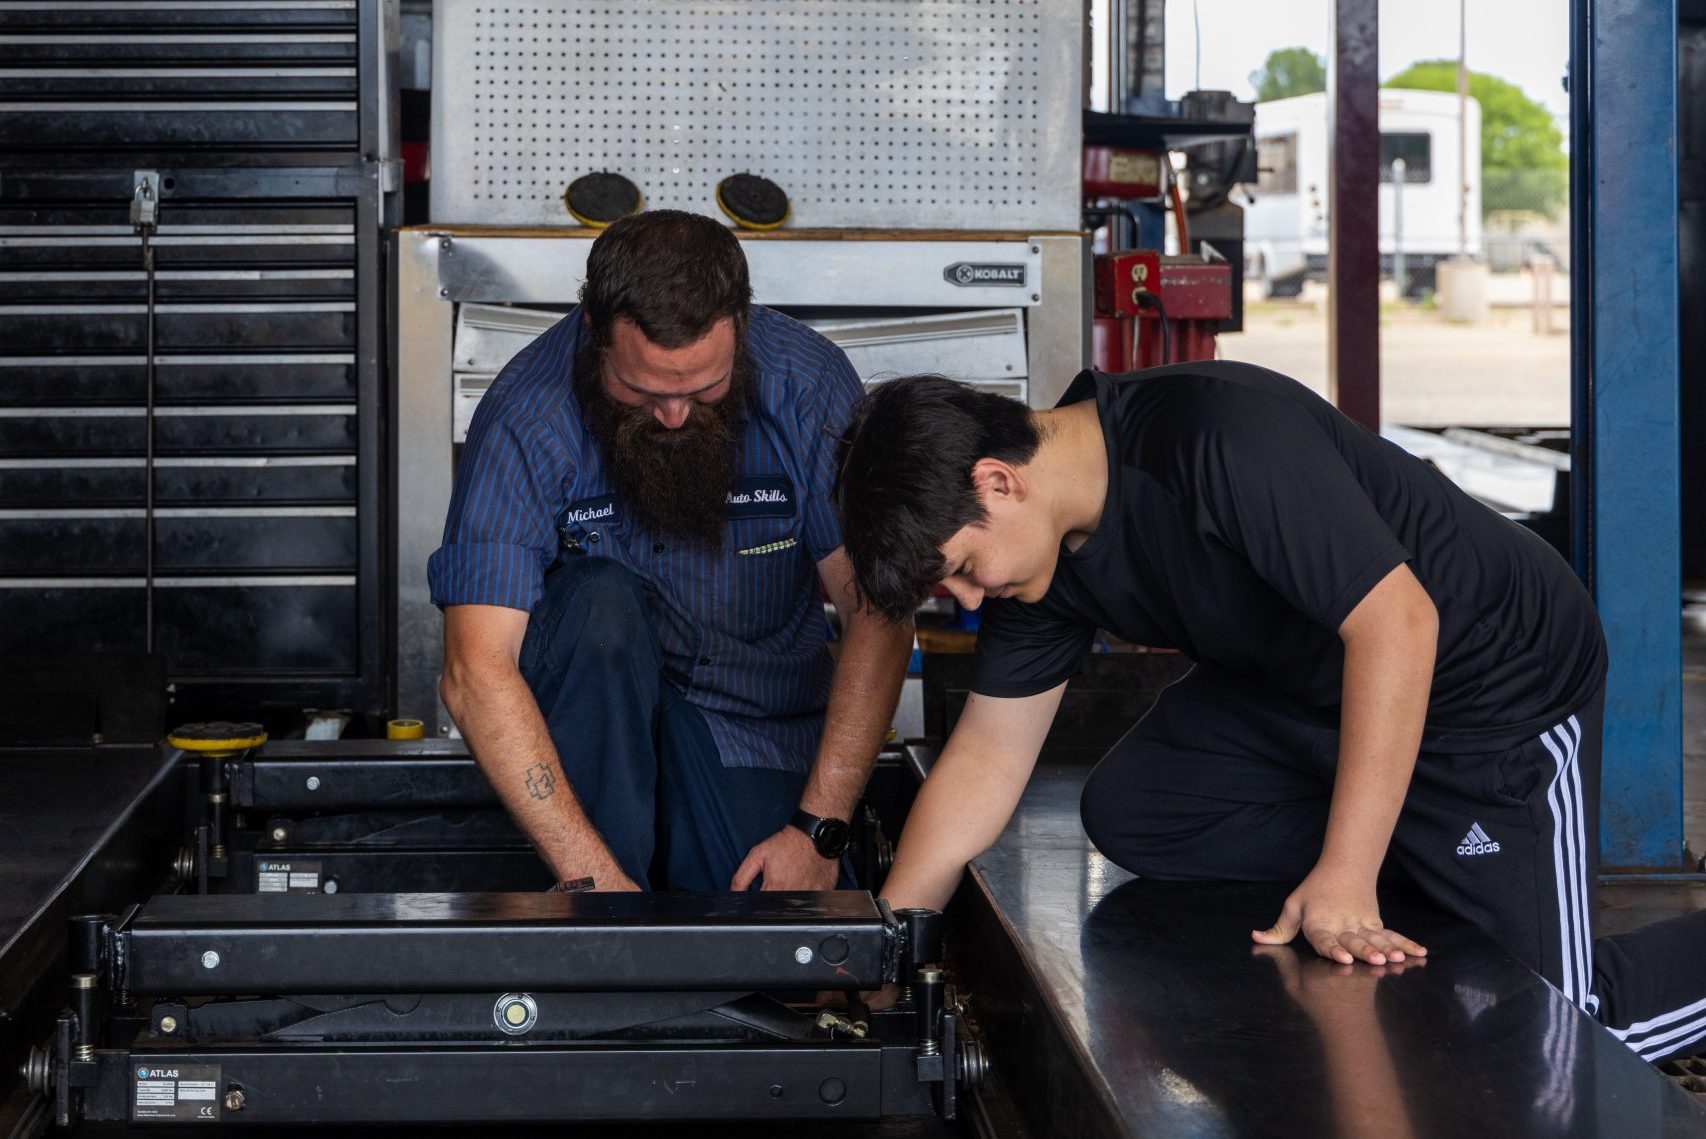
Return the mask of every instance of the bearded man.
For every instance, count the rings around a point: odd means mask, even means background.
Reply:
[[[831,889],[836,885],[850,816],[890,721],[911,645],[910,631],[858,605],[832,501],[835,447],[862,387],[849,361],[829,340],[783,315],[751,303],[747,263],[734,235],[708,217],[655,210],[616,222],[593,243],[579,306],[510,362],[479,404],[459,466],[442,545],[428,563],[432,596],[445,615],[444,702],[499,796],[561,882],[591,877],[599,890]],[[836,606],[844,629],[838,664],[828,654],[819,583]]]

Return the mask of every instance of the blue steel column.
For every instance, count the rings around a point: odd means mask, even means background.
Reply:
[[[1611,867],[1676,868],[1682,862],[1682,759],[1678,280],[1676,158],[1676,13],[1673,0],[1574,0],[1572,14],[1572,388],[1576,567],[1594,592],[1610,648],[1601,815],[1601,861]]]

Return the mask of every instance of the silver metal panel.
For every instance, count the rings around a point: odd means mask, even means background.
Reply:
[[[772,178],[789,192],[796,227],[1070,231],[1078,228],[1083,6],[1063,0],[839,0],[667,0],[639,5],[626,0],[505,0],[440,0],[435,6],[432,216],[437,221],[504,225],[571,225],[562,197],[569,182],[587,171],[616,170],[638,183],[649,205],[715,214],[715,186],[723,177],[743,170]]]
[[[1029,385],[1026,401],[1035,408],[1053,407],[1077,373],[1087,365],[1091,342],[1091,260],[1087,240],[1077,236],[1053,236],[1033,239],[1042,251],[1042,289],[1047,303],[1027,312],[1027,343],[1029,359]]]
[[[439,298],[437,238],[407,231],[397,236],[398,290],[396,451],[397,557],[395,562],[397,605],[396,714],[423,719],[430,733],[447,734],[450,722],[438,698],[437,685],[442,663],[442,617],[430,599],[426,577],[426,561],[437,547],[448,510],[452,478],[451,430],[452,306]]]
[[[496,377],[495,373],[471,373],[457,372],[454,378],[454,396],[452,433],[452,442],[459,444],[466,442],[467,433],[475,410]]]
[[[495,374],[503,368],[515,354],[562,319],[563,313],[511,307],[465,304],[459,307],[456,324],[454,362],[458,372]]]
[[[754,239],[742,242],[757,303],[775,306],[851,306],[956,308],[1031,306],[1043,303],[1041,239],[1003,241]],[[577,302],[592,238],[456,235],[439,237],[442,295],[457,302],[568,304]]]
[[[963,380],[1022,381],[1027,373],[1024,314],[1022,309],[1000,309],[919,316],[818,320],[808,322],[843,350],[862,380],[868,382],[909,374],[932,372]]]
[[[1015,400],[1021,403],[1027,403],[1028,383],[1025,379],[1009,380],[982,380],[975,379],[964,381],[970,386]],[[864,384],[865,390],[869,392],[897,377],[893,373],[876,379],[866,380]]]
[[[961,379],[1023,380],[1027,371],[1024,314],[1021,308],[975,310],[920,316],[865,317],[853,319],[815,319],[807,322],[844,351],[863,381],[919,372],[935,372]],[[467,417],[490,382],[516,354],[562,319],[562,312],[464,303],[457,308],[454,357],[456,373],[456,442],[464,439]]]

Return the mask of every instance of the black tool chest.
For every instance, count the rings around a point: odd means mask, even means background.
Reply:
[[[180,710],[254,715],[305,707],[383,710],[386,566],[384,235],[396,180],[386,44],[395,40],[395,0],[16,0],[0,5],[0,653],[152,649],[166,656]]]

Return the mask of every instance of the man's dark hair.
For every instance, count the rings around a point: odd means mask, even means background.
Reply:
[[[702,339],[721,318],[733,318],[737,338],[743,331],[752,295],[748,267],[738,241],[726,226],[706,216],[674,210],[653,210],[622,218],[608,227],[592,244],[580,298],[593,342],[607,348],[615,321],[624,317],[633,321],[648,340],[664,348],[678,348]]]
[[[967,525],[980,525],[988,520],[973,483],[973,465],[986,456],[1016,465],[1032,460],[1042,436],[1028,408],[1014,400],[936,375],[918,375],[885,382],[858,401],[837,453],[836,503],[858,590],[863,600],[894,622],[908,621],[947,568],[939,548]]]

